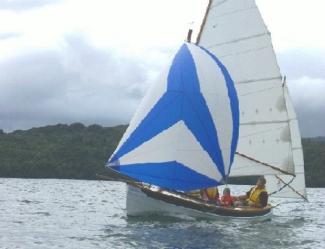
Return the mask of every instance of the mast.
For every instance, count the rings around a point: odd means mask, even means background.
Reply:
[[[201,24],[199,32],[197,38],[196,42],[197,46],[199,44],[203,29],[204,25],[205,26],[207,18],[207,16],[211,7],[212,1],[213,0],[209,0],[206,10],[204,17]]]

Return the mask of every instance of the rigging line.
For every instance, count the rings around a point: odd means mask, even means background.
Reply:
[[[283,203],[278,203],[273,206],[272,205],[272,209],[273,209],[281,205]]]
[[[291,190],[302,198],[306,201],[308,202],[308,199],[303,195],[296,190],[290,185],[291,183],[295,178],[294,176],[293,179],[288,183],[287,184],[287,185]],[[282,180],[279,176],[275,175],[276,178],[285,184],[286,184],[284,180]]]
[[[242,169],[245,169],[251,165],[248,164],[243,165],[245,166],[236,166],[235,170],[236,168],[235,172]],[[262,174],[260,173],[254,173],[256,174],[243,175],[246,176],[256,176],[254,175],[258,176]],[[262,173],[265,175],[274,175],[274,171],[273,173],[271,172],[269,173]],[[239,176],[232,176],[232,175],[229,177],[241,177],[241,175]],[[259,167],[261,167],[260,165]]]
[[[269,167],[282,173],[288,175],[295,176],[295,174],[291,173],[288,172],[280,169],[279,167],[273,166],[269,164],[255,159],[246,155],[242,154],[238,152],[236,152],[236,154],[241,156],[252,161],[259,163],[265,166]]]
[[[276,175],[274,176],[281,181],[281,182],[285,184],[279,189],[267,195],[270,196],[274,194],[279,192],[286,187],[291,183],[292,183],[295,178],[296,177],[292,177],[292,179],[287,183],[286,183],[280,178]]]
[[[236,167],[235,170],[236,168],[235,172],[239,170],[246,169],[251,165],[248,164],[246,164],[242,166],[236,166]],[[251,173],[248,175],[243,175],[244,176],[258,176],[262,174],[258,172],[256,173]],[[270,176],[270,175],[274,175],[274,172],[270,171],[272,172],[267,173],[263,173],[263,175]],[[229,177],[241,177],[242,175],[238,176],[239,175],[235,176],[232,176],[232,175]],[[257,167],[261,167],[263,166],[259,166]],[[266,169],[264,168],[263,168],[264,170]]]
[[[143,186],[143,184],[135,179],[129,178],[131,179],[129,179],[113,176],[104,175],[96,174],[96,178],[97,177],[103,180],[108,181],[114,181],[123,182],[132,186],[136,187]],[[122,176],[124,175],[120,173],[119,173],[117,173],[121,175]],[[110,169],[113,171],[116,171],[114,170]]]

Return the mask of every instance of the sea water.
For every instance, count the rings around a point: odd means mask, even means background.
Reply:
[[[325,188],[307,189],[309,203],[284,203],[275,208],[273,217],[265,221],[230,220],[226,221],[198,220],[187,218],[152,217],[148,218],[127,218],[125,211],[126,187],[123,183],[114,182],[71,180],[43,179],[14,179],[0,178],[0,248],[4,249],[23,248],[21,249],[74,248],[83,249],[106,248],[216,248],[325,248]],[[248,186],[232,186],[232,190],[239,192],[247,192]]]

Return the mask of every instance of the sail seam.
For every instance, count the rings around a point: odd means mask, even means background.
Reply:
[[[222,59],[233,56],[237,56],[247,54],[253,52],[262,50],[270,48],[270,46],[262,46],[264,47],[260,47],[252,49],[246,50],[239,52],[235,53],[231,53],[220,56],[218,57],[221,59]]]
[[[252,133],[242,136],[239,137],[242,138],[246,138],[261,134],[263,134],[267,133],[271,131],[282,130],[283,128],[284,127],[279,127],[277,128],[264,130],[257,132]]]
[[[236,154],[250,160],[258,163],[271,168],[280,172],[284,174],[295,176],[295,174],[282,170],[280,168],[269,164],[258,160],[243,154],[238,152],[236,152]]]
[[[277,124],[282,123],[288,123],[289,120],[272,120],[270,121],[257,121],[242,123],[239,124],[242,125],[249,125],[264,124],[268,124],[279,123]]]
[[[225,3],[229,1],[230,0],[224,0],[220,2],[213,5],[211,6],[214,7],[212,8],[217,7],[224,4]]]
[[[217,18],[231,15],[242,12],[249,11],[253,9],[257,9],[257,7],[251,7],[249,8],[245,8],[232,11],[228,12],[226,12],[215,17],[212,19],[217,19]],[[217,6],[212,6],[211,9],[215,8]]]
[[[275,76],[271,77],[263,78],[255,79],[240,81],[236,82],[236,84],[245,84],[258,82],[263,81],[270,81],[274,80],[281,79],[281,76]]]
[[[237,43],[242,41],[249,40],[251,39],[260,37],[268,35],[270,36],[270,32],[266,32],[262,33],[249,36],[236,39],[228,41],[215,44],[208,46],[207,47],[208,49],[212,49],[211,48],[220,46],[229,44],[233,43]]]
[[[244,96],[247,96],[253,94],[265,92],[267,92],[271,90],[281,88],[280,86],[274,86],[276,87],[271,87],[269,88],[256,91],[253,91],[243,94],[238,95],[242,97]]]

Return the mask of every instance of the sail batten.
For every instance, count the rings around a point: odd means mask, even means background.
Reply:
[[[273,76],[275,77],[261,78],[257,79],[253,79],[242,81],[236,82],[236,84],[246,84],[259,82],[268,81],[279,80],[283,77],[279,76]]]
[[[218,43],[214,43],[213,45],[207,46],[208,49],[212,49],[218,47],[226,45],[229,45],[233,43],[238,43],[244,41],[261,37],[265,36],[269,36],[271,34],[268,32],[264,32],[266,33],[262,33],[249,36],[245,37],[242,37],[238,39],[230,40]],[[263,49],[268,47],[261,47],[258,49]]]

